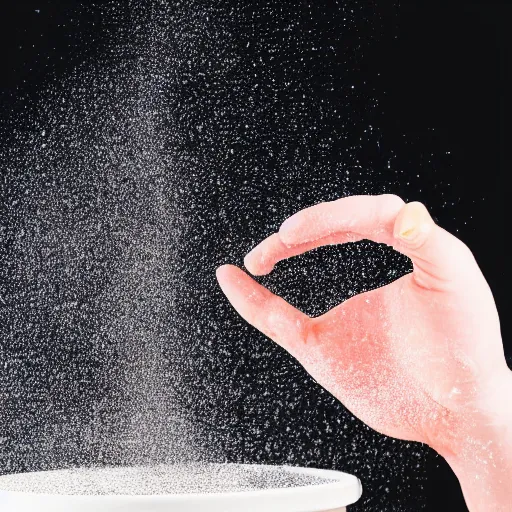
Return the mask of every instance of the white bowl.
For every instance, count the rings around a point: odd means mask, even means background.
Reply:
[[[345,507],[354,503],[360,498],[362,491],[360,481],[354,476],[335,471],[288,467],[284,465],[281,469],[303,476],[326,479],[326,483],[321,483],[291,487],[219,493],[192,494],[140,495],[45,494],[7,490],[13,488],[12,483],[19,481],[23,490],[23,481],[28,477],[45,478],[49,475],[64,479],[71,474],[67,470],[0,477],[0,511],[5,512],[329,512],[345,512]],[[244,470],[250,467],[261,471],[270,466],[244,465]],[[229,466],[236,469],[236,465],[212,465],[218,467]]]

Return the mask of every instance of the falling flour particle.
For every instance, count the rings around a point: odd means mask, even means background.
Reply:
[[[310,205],[348,195],[391,193],[402,180],[404,166],[425,170],[426,162],[411,156],[411,141],[401,134],[397,148],[383,130],[381,81],[374,80],[383,64],[360,65],[367,51],[371,57],[396,24],[397,9],[371,2],[254,2],[126,0],[81,1],[68,8],[73,17],[58,32],[81,40],[64,62],[41,50],[40,60],[26,63],[37,72],[26,76],[34,96],[20,89],[16,106],[0,118],[0,210],[0,326],[0,473],[30,472],[70,467],[132,467],[128,469],[89,470],[4,477],[0,485],[42,490],[51,484],[62,492],[71,481],[79,491],[89,478],[89,492],[125,492],[150,474],[153,486],[179,491],[187,482],[222,489],[235,484],[235,470],[226,466],[200,480],[200,469],[168,472],[162,464],[223,461],[330,467],[358,475],[365,484],[365,495],[354,511],[398,510],[395,499],[399,494],[401,510],[421,510],[427,448],[383,437],[369,430],[312,380],[290,356],[237,317],[218,287],[214,269],[224,263],[240,264],[245,253],[277,229],[288,215]],[[324,248],[279,264],[261,283],[312,317],[320,315],[348,298],[396,279],[410,267],[388,248],[362,243]],[[40,66],[54,71],[45,85],[36,80]],[[260,487],[290,476],[259,475]],[[252,473],[241,473],[235,485],[246,485]]]
[[[178,464],[145,467],[97,468],[86,468],[58,471],[12,475],[0,477],[0,491],[25,492],[39,494],[78,495],[158,495],[233,492],[299,487],[329,483],[328,479],[296,473],[285,468],[279,467],[226,464]]]

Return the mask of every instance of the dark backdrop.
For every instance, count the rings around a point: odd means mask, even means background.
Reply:
[[[179,92],[192,105],[179,120],[182,147],[199,162],[211,157],[209,174],[198,164],[199,172],[188,176],[190,195],[182,206],[190,236],[177,253],[185,269],[180,275],[184,293],[176,301],[181,336],[188,350],[181,383],[193,390],[181,399],[221,447],[226,461],[289,463],[342,469],[360,476],[366,493],[358,510],[466,510],[456,480],[444,462],[427,448],[399,442],[374,434],[317,387],[288,357],[236,317],[214,284],[214,268],[224,262],[241,262],[244,253],[297,208],[346,194],[394,192],[409,200],[424,200],[442,226],[457,234],[471,247],[491,285],[500,311],[507,354],[512,357],[509,320],[505,310],[505,173],[509,163],[507,150],[511,66],[510,5],[491,3],[444,2],[439,5],[405,2],[385,7],[370,2],[362,9],[358,3],[298,2],[284,8],[279,2],[240,2],[234,15],[225,1],[216,12],[223,23],[230,24],[230,45],[248,48],[229,92],[217,91],[227,113],[227,122],[202,142],[190,134],[189,126],[216,118],[197,98],[209,93],[198,80]],[[6,127],[22,123],[28,109],[35,112],[42,87],[63,77],[84,60],[97,58],[108,46],[112,21],[94,9],[73,10],[83,4],[77,0],[4,2],[0,10],[0,117]],[[365,243],[339,250],[326,249],[282,265],[264,282],[313,315],[352,295],[396,278],[392,269],[407,272],[409,263],[386,250]],[[11,268],[3,273],[2,332],[21,345],[31,342],[15,333],[14,320],[27,318],[28,303],[12,308],[16,278]],[[21,187],[3,188],[2,203],[3,264],[9,266],[10,244],[16,235],[16,212],[6,204],[21,193]],[[52,466],[24,448],[13,463],[4,447],[1,472]],[[251,115],[259,127],[238,140],[252,96],[259,105]],[[98,386],[97,380],[68,361],[68,382],[80,375],[84,387]],[[273,48],[277,60],[251,74],[251,64]],[[4,424],[11,450],[23,436],[23,419],[13,432]],[[222,152],[231,147],[237,149],[232,159],[219,158],[207,146],[213,141]],[[62,465],[95,459],[81,444],[81,460],[66,453]],[[3,396],[7,398],[14,384],[4,378]],[[17,183],[18,176],[9,175],[4,159],[5,182]],[[6,359],[16,352],[3,343],[1,355]],[[257,85],[266,91],[249,93],[242,84]],[[361,249],[366,256],[363,268],[357,263]],[[10,405],[4,410],[19,413],[20,406]],[[296,22],[290,33],[285,31],[288,20]],[[361,279],[361,269],[371,269],[370,276]],[[16,364],[30,368],[30,361],[22,359]],[[333,292],[315,296],[325,286]]]

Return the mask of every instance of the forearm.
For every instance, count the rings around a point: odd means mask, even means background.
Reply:
[[[508,372],[499,388],[494,391],[494,397],[490,399],[493,403],[489,411],[467,420],[464,427],[459,435],[461,439],[457,453],[451,452],[442,454],[450,465],[458,478],[470,512],[512,512],[512,373]]]

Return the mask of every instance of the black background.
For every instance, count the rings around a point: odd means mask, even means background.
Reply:
[[[379,79],[371,81],[385,115],[375,114],[373,119],[382,131],[382,147],[398,148],[395,158],[402,172],[391,190],[409,200],[422,200],[427,204],[440,224],[463,239],[473,251],[492,287],[501,316],[507,356],[512,356],[510,341],[510,322],[505,309],[505,261],[506,215],[504,207],[506,189],[505,174],[509,168],[508,125],[510,106],[512,43],[508,28],[512,7],[503,3],[444,2],[437,5],[430,3],[402,2],[398,6],[380,7],[383,27],[379,45],[370,46],[360,64],[359,80],[366,75],[374,77],[376,68],[380,71]],[[25,97],[34,97],[49,77],[65,73],[86,56],[101,50],[104,41],[95,31],[92,21],[103,28],[107,22],[85,14],[83,19],[70,16],[74,1],[58,2],[24,0],[20,2],[4,2],[0,8],[0,119],[7,119],[18,109],[26,108],[17,99],[22,92]],[[414,510],[414,498],[416,491],[428,510],[465,510],[457,481],[443,461],[430,452],[424,452],[423,464],[427,465],[427,478],[409,482],[403,499],[398,492],[394,502],[402,504],[404,510]],[[364,471],[359,469],[374,460],[362,451],[347,465],[339,467],[360,475],[364,482]],[[370,150],[361,157],[362,165],[379,166],[380,156]],[[222,314],[229,320],[233,337],[240,327],[229,308],[223,307]],[[320,453],[315,462],[332,464],[332,447],[324,446],[325,454]],[[215,265],[229,261],[230,254],[215,253]],[[235,453],[246,444],[233,444],[232,460],[249,459]],[[378,483],[367,487],[369,495],[384,492]],[[393,510],[390,505],[376,505],[370,510]],[[311,16],[319,15],[317,27],[321,25],[321,6]],[[279,461],[279,457],[267,456],[267,462]],[[317,412],[318,417],[330,413],[328,409]],[[315,393],[304,402],[315,401]],[[359,439],[364,429],[358,425]],[[328,1],[322,10],[328,12]],[[434,158],[423,156],[434,152]],[[259,387],[253,383],[254,394]],[[387,158],[381,157],[383,167]]]

